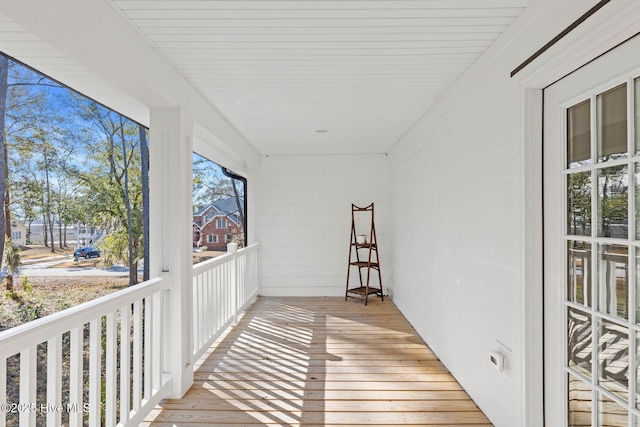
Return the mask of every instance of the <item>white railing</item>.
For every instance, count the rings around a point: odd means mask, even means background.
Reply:
[[[193,347],[192,360],[194,364],[228,326],[237,322],[237,317],[247,306],[253,302],[259,291],[259,244],[254,244],[238,250],[236,244],[229,244],[227,254],[195,265],[193,273]]]
[[[138,285],[33,321],[0,333],[0,427],[8,425],[32,426],[45,424],[49,426],[81,426],[86,423],[91,426],[137,425],[170,390],[170,377],[163,373],[163,324],[165,312],[165,290],[170,287],[167,279],[156,278]]]
[[[166,346],[165,337],[167,295],[170,284],[168,278],[158,278],[7,330],[0,333],[0,427],[45,425],[50,426],[130,426],[138,425],[170,391],[170,373],[164,371]],[[193,359],[194,363],[249,304],[254,301],[259,291],[259,246],[255,244],[237,251],[234,244],[226,255],[195,265],[193,271]]]

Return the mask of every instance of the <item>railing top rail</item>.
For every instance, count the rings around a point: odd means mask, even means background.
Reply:
[[[249,245],[238,250],[238,253],[247,252],[249,252],[257,249],[258,247],[259,249],[259,243],[254,243],[250,245]]]
[[[234,254],[231,253],[226,253],[226,254],[198,263],[193,266],[193,274],[196,275],[213,268],[223,264],[231,260]]]
[[[168,280],[163,278],[155,278],[142,283],[84,303],[4,331],[0,332],[0,359],[10,356],[24,349],[34,346],[62,333],[89,322],[101,316],[121,308],[126,305],[142,299],[164,289],[168,289],[170,284]]]
[[[193,266],[193,274],[197,275],[230,261],[234,254],[230,252],[223,255],[198,263]],[[237,253],[240,255],[245,252],[249,252],[254,250],[259,247],[259,243],[254,243],[238,250]]]

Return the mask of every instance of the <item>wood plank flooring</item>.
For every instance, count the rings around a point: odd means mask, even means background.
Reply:
[[[233,329],[212,348],[195,373],[195,383],[182,399],[164,400],[160,408],[147,418],[147,426],[330,426],[492,426],[489,421],[422,340],[390,300],[371,299],[366,307],[358,299],[328,298],[270,298],[260,297]]]

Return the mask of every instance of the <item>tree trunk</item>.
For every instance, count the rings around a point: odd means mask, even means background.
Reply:
[[[247,236],[244,209],[244,204],[240,202],[240,199],[238,191],[236,187],[237,180],[232,177],[232,185],[234,193],[236,204],[238,211],[241,223],[241,229],[244,236],[244,240],[243,244],[246,244],[246,236]]]
[[[137,264],[137,258],[134,262],[133,237],[132,218],[129,188],[128,165],[127,159],[126,142],[124,131],[124,125],[122,117],[120,119],[120,133],[122,153],[124,161],[124,166],[123,170],[124,174],[124,191],[126,212],[126,216],[128,236],[129,280],[129,286],[134,286],[137,282],[137,272],[134,268],[134,264]]]
[[[8,185],[6,184],[8,181],[8,148],[6,142],[3,147],[4,165],[4,177],[5,181],[4,202],[5,229],[6,236],[11,238],[11,222],[10,199],[10,194]]]
[[[54,229],[54,224],[50,214],[49,212],[47,222],[48,220],[48,224],[51,240],[51,244],[50,248],[52,253],[55,253],[55,248]]]
[[[44,154],[45,169],[46,191],[46,200],[45,213],[47,220],[47,226],[48,224],[51,240],[51,252],[55,252],[55,243],[53,229],[53,222],[51,218],[51,194],[49,176],[49,168],[47,152],[45,147]]]
[[[47,216],[46,211],[43,211],[43,239],[44,245],[45,247],[49,247],[48,240],[48,231]]]
[[[5,125],[8,84],[8,58],[3,55],[0,55],[0,148],[4,153],[6,149],[5,132],[6,127]],[[4,255],[5,243],[4,237],[7,232],[5,218],[5,211],[4,206],[0,210],[0,236],[3,236],[0,240],[0,265],[2,265],[2,260]],[[0,194],[4,196],[6,189],[6,173],[7,167],[4,155],[0,157],[0,181]]]
[[[139,130],[141,157],[142,191],[143,217],[143,255],[144,259],[143,272],[143,281],[146,281],[150,279],[149,261],[149,152],[146,135],[146,128],[140,124]]]
[[[58,219],[59,240],[59,249],[61,250],[63,249],[63,245],[62,238],[63,240],[62,225],[62,221]]]

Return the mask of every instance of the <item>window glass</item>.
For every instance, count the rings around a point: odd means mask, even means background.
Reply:
[[[592,400],[592,391],[590,386],[573,375],[568,375],[568,427],[580,427],[591,426]]]
[[[592,186],[591,171],[572,173],[567,175],[567,191],[568,195],[567,206],[567,224],[568,234],[573,235],[590,236],[592,227],[591,213],[592,207]]]
[[[148,158],[149,150],[148,129],[104,105],[12,58],[0,53],[0,67],[7,70],[6,81],[0,82],[6,98],[6,114],[2,116],[7,160],[6,190],[9,200],[10,223],[21,228],[10,230],[14,241],[10,248],[12,266],[5,279],[11,294],[0,316],[0,330],[10,328],[140,282],[148,278],[150,260],[145,254],[150,212],[146,203],[148,199]]]
[[[601,162],[626,157],[627,149],[627,96],[626,83],[597,96],[598,159]]]
[[[568,320],[568,366],[588,378],[591,378],[592,362],[592,348],[591,344],[592,336],[592,327],[591,316],[586,312],[572,308],[568,308],[567,316]]]
[[[590,307],[592,303],[591,270],[591,244],[586,242],[570,241],[568,244],[568,254],[567,258],[569,263],[568,268],[568,300],[580,304]]]
[[[598,319],[598,338],[597,358],[598,368],[598,384],[605,389],[613,393],[626,401],[628,397],[629,352],[629,340],[628,329],[616,323],[602,319]]]
[[[598,393],[598,426],[623,427],[628,427],[628,410],[602,393]]]
[[[598,301],[597,307],[600,312],[609,314],[624,319],[628,319],[629,276],[628,259],[628,247],[624,245],[610,244],[598,244],[597,265]]]
[[[584,166],[590,164],[591,154],[590,100],[586,101],[571,107],[567,111],[567,166],[570,168]]]
[[[628,167],[626,164],[617,166],[598,169],[598,236],[627,239],[628,237]]]
[[[193,198],[192,202],[193,210],[193,262],[197,263],[223,254],[227,249],[227,243],[235,243],[242,248],[246,243],[246,203],[245,199],[246,189],[246,180],[234,173],[197,153],[193,153]]]

